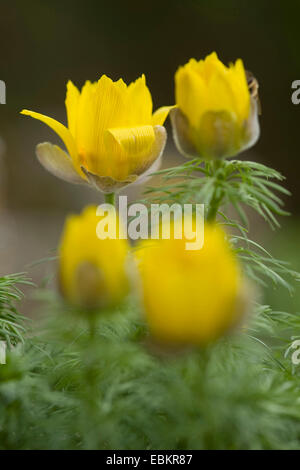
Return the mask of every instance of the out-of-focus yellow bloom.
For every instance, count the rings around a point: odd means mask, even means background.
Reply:
[[[42,143],[37,146],[37,156],[42,165],[53,174],[69,182],[80,183],[86,182],[105,192],[112,192],[123,186],[136,181],[146,171],[158,168],[160,159],[166,142],[166,131],[163,125],[171,107],[162,107],[152,114],[152,100],[150,92],[146,84],[144,75],[128,86],[121,80],[114,82],[104,74],[95,84],[87,81],[80,92],[70,80],[67,85],[66,106],[68,121],[68,128],[51,118],[35,112],[23,110],[22,113],[42,121],[54,130],[63,141],[67,149],[68,154],[59,147],[48,143]]]
[[[213,159],[233,156],[251,146],[257,141],[259,134],[259,128],[257,106],[256,100],[250,96],[246,75],[242,60],[237,60],[235,64],[230,64],[228,68],[219,60],[215,51],[203,60],[197,61],[193,58],[185,65],[178,69],[175,76],[176,98],[177,108],[171,111],[171,116],[175,140],[179,149],[184,155],[193,157],[199,156],[205,159]]]
[[[223,231],[217,226],[206,224],[203,248],[194,252],[186,250],[186,239],[152,240],[142,242],[137,252],[141,279],[143,300],[146,316],[152,336],[160,342],[172,345],[195,345],[204,346],[220,337],[229,330],[234,328],[241,319],[243,312],[241,297],[243,283],[239,264],[226,239]]]
[[[128,240],[119,238],[99,240],[96,233],[97,225],[101,219],[96,216],[96,206],[89,206],[79,215],[72,215],[66,221],[59,249],[60,258],[59,265],[59,274],[60,288],[63,295],[71,304],[89,308],[110,306],[123,299],[129,289],[129,282],[127,272],[127,265],[129,249]],[[113,213],[108,216],[113,218]]]

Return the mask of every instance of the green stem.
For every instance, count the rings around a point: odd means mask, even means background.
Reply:
[[[215,181],[214,190],[210,203],[210,206],[207,215],[207,221],[211,223],[215,222],[218,211],[219,208],[223,200],[223,192],[221,188],[220,187],[220,182],[223,178],[225,176],[220,173],[220,177],[216,177],[216,174],[218,171],[223,165],[223,161],[221,160],[217,160],[213,162],[212,163],[212,177],[215,177]]]
[[[113,192],[111,193],[106,193],[105,196],[105,203],[107,203],[115,206],[115,193]]]
[[[218,192],[218,185],[215,189],[213,196],[210,203],[210,207],[208,211],[207,217],[207,221],[210,222],[215,222],[218,211],[223,199],[223,193],[220,189]]]
[[[212,202],[209,209],[207,216],[207,222],[213,223],[215,220],[218,212],[219,204],[216,202]]]

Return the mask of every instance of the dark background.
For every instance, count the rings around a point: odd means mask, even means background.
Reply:
[[[300,233],[297,218],[299,214],[300,191],[298,185],[300,165],[299,145],[300,129],[300,107],[291,103],[291,82],[300,78],[300,1],[189,0],[151,1],[120,0],[108,1],[87,0],[78,2],[67,0],[0,1],[0,78],[7,84],[7,105],[0,105],[0,135],[4,139],[6,148],[3,173],[7,184],[2,183],[1,202],[2,212],[0,240],[0,252],[2,259],[0,270],[22,270],[22,264],[44,255],[56,245],[65,214],[70,211],[79,209],[91,201],[98,203],[102,196],[87,189],[69,185],[54,178],[39,165],[34,154],[35,144],[46,140],[56,142],[55,134],[43,124],[18,114],[23,107],[41,112],[65,122],[65,84],[69,78],[79,87],[87,79],[96,80],[104,73],[115,79],[122,78],[128,83],[144,73],[153,96],[154,108],[174,103],[174,74],[178,66],[192,57],[199,59],[215,50],[225,63],[242,57],[246,68],[252,71],[259,81],[262,107],[261,126],[261,137],[255,148],[242,155],[242,158],[254,159],[273,166],[286,175],[288,187],[294,195],[285,202],[294,215],[290,222],[283,222],[283,231],[289,238],[291,230],[296,242]],[[169,146],[166,153],[165,164],[181,161],[169,137]],[[274,241],[274,234],[265,239]],[[282,249],[284,242],[280,241],[278,248]],[[290,257],[295,258],[297,253],[293,252]]]

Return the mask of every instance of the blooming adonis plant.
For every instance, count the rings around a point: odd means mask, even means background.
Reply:
[[[69,182],[89,184],[106,193],[104,205],[86,207],[80,215],[71,215],[66,220],[58,251],[59,288],[64,301],[48,293],[45,318],[40,335],[38,327],[28,329],[13,303],[21,295],[16,283],[27,281],[21,276],[0,276],[0,347],[5,343],[6,366],[0,365],[0,449],[103,449],[114,452],[118,449],[174,449],[174,463],[186,464],[190,453],[184,452],[178,461],[178,449],[252,449],[299,448],[299,374],[290,359],[300,355],[290,337],[300,332],[300,316],[259,302],[258,289],[271,284],[293,290],[292,281],[300,278],[286,263],[276,259],[256,241],[250,239],[248,208],[255,222],[261,217],[274,228],[278,223],[277,216],[286,215],[280,195],[290,194],[281,184],[284,178],[279,172],[256,161],[228,159],[254,144],[259,134],[257,93],[240,59],[226,67],[214,53],[199,62],[193,59],[176,72],[176,106],[160,108],[152,115],[152,99],[143,76],[128,86],[121,80],[114,82],[104,74],[97,83],[86,82],[81,92],[69,81],[66,100],[68,127],[49,117],[30,111],[22,112],[47,124],[62,138],[68,152],[47,142],[37,145],[38,160],[53,174]],[[166,141],[166,131],[163,125],[170,110],[175,142],[182,154],[195,158],[159,172],[161,183],[147,188],[144,199],[127,207],[127,196],[118,198],[118,214],[112,203],[116,191],[158,167]],[[106,464],[126,462],[115,454]]]
[[[85,308],[94,308],[107,307],[118,303],[129,293],[129,281],[127,271],[129,248],[127,240],[119,237],[102,240],[97,236],[97,226],[99,219],[96,214],[97,206],[90,206],[85,208],[81,215],[72,215],[67,219],[59,248],[59,277],[60,289],[65,299],[73,305]]]
[[[121,79],[114,82],[104,74],[95,84],[87,81],[80,92],[70,80],[67,85],[66,106],[68,121],[68,128],[51,118],[32,111],[22,110],[23,114],[28,115],[43,122],[53,129],[63,141],[67,149],[68,154],[59,147],[48,143],[39,144],[36,151],[38,159],[45,168],[56,176],[70,182],[77,183],[86,183],[106,193],[111,193],[124,186],[135,181],[147,172],[151,172],[159,167],[161,157],[166,141],[166,131],[163,125],[171,107],[162,107],[152,114],[152,100],[150,92],[146,84],[144,75],[128,86]]]
[[[180,345],[193,345],[204,346],[231,330],[240,322],[245,310],[245,286],[238,261],[225,237],[225,233],[216,225],[205,224],[204,246],[200,250],[190,251],[186,249],[186,238],[178,239],[174,236],[170,239],[149,240],[141,242],[137,250],[137,255],[142,283],[142,296],[147,320],[151,332],[155,339],[162,343]],[[176,224],[181,223],[175,220],[174,225],[174,234],[176,231]],[[161,274],[157,276],[157,265]]]
[[[189,157],[200,157],[204,159],[214,159],[233,156],[250,147],[257,141],[259,135],[258,108],[256,97],[251,95],[248,86],[246,72],[240,59],[226,67],[218,58],[215,52],[198,62],[193,58],[185,65],[179,68],[175,76],[175,90],[177,107],[171,111],[171,117],[175,141],[180,152]]]

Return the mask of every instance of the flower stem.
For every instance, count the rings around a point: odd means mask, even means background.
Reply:
[[[113,192],[111,193],[106,193],[105,196],[105,203],[107,203],[115,206],[115,193]]]
[[[215,221],[218,210],[218,204],[211,204],[210,208],[207,215],[207,221],[211,223]]]
[[[218,211],[223,199],[224,194],[222,189],[220,183],[224,176],[220,170],[222,166],[222,160],[215,160],[212,164],[211,172],[212,176],[215,180],[214,185],[214,191],[212,197],[210,201],[209,208],[207,215],[207,221],[211,223],[215,222]]]
[[[209,222],[214,222],[216,218],[217,214],[223,198],[223,195],[219,196],[217,196],[217,191],[215,190],[214,194],[211,201],[209,211],[208,209],[207,220]]]

